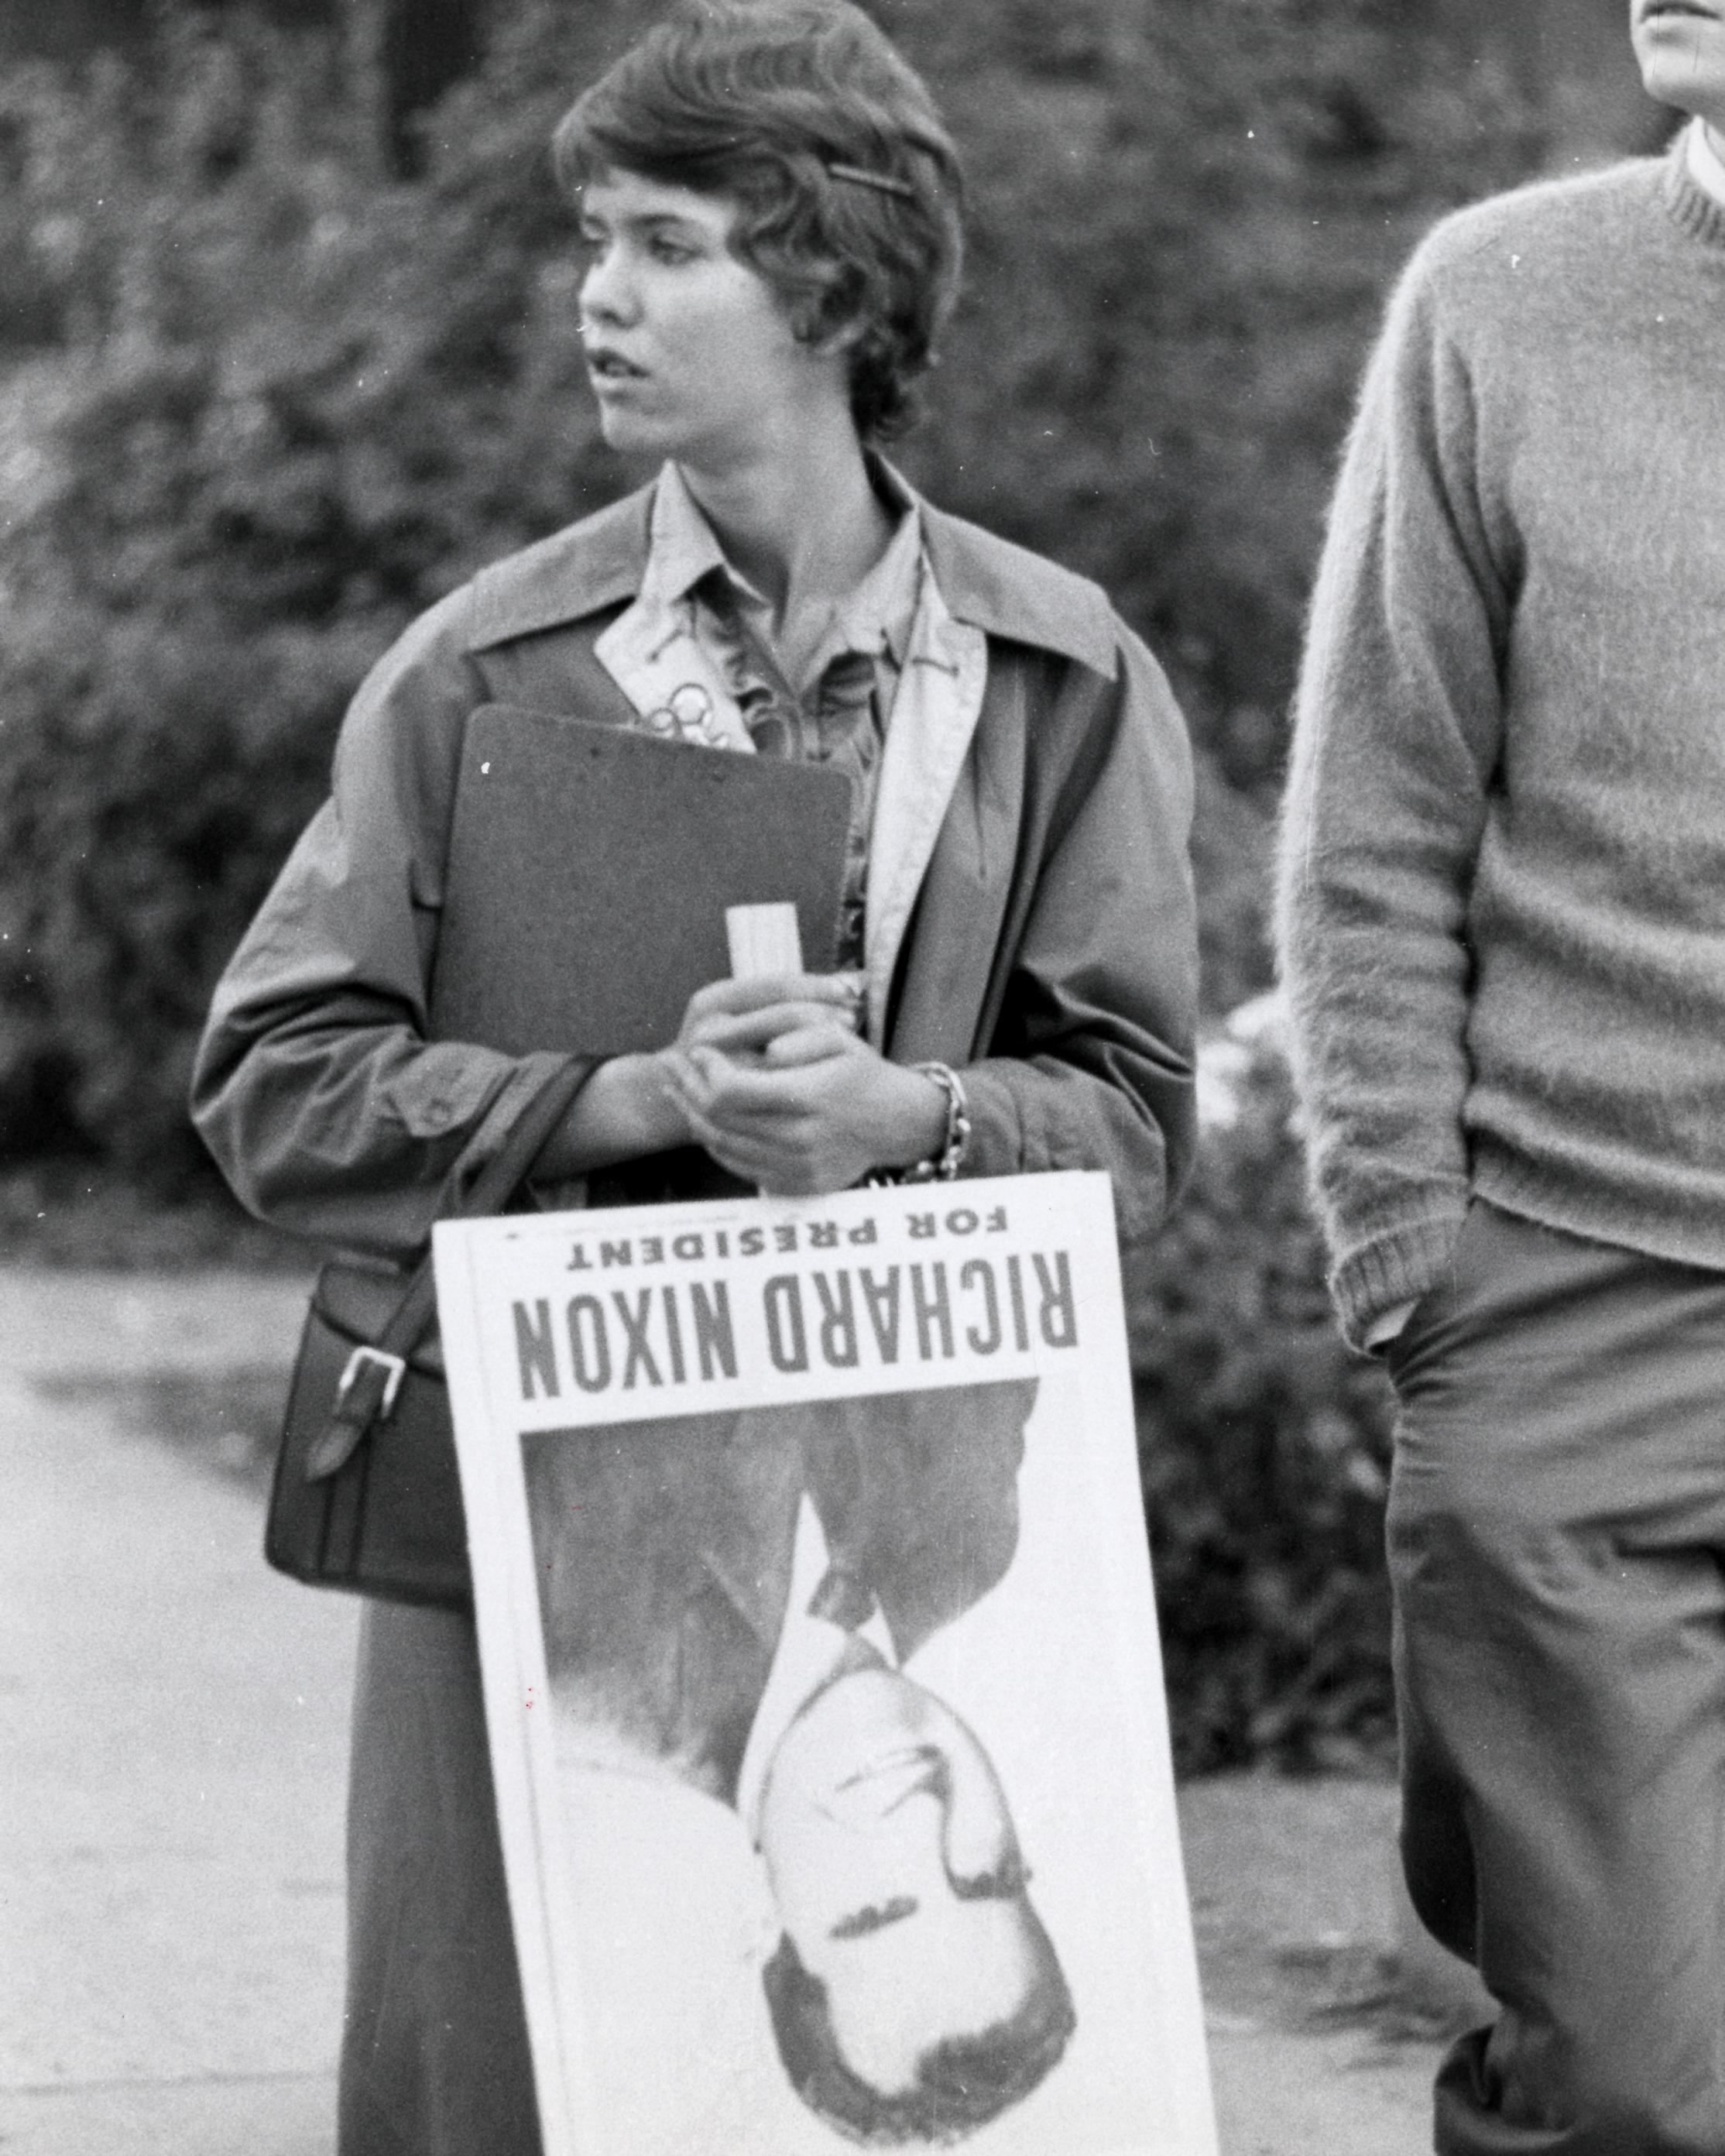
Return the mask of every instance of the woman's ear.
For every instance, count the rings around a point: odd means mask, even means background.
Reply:
[[[866,334],[866,324],[858,315],[850,314],[835,326],[816,324],[806,341],[815,352],[822,357],[837,357],[847,355],[856,348]]]
[[[797,328],[798,338],[817,357],[833,357],[848,355],[868,333],[868,321],[862,305],[861,281],[853,270],[841,269],[822,289],[806,300]]]

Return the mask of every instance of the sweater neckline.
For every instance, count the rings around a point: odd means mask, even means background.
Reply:
[[[1725,207],[1702,186],[1690,169],[1688,159],[1688,127],[1680,130],[1665,162],[1661,189],[1666,208],[1681,228],[1702,242],[1725,250]]]

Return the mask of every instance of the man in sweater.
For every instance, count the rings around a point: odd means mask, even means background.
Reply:
[[[1403,1747],[1405,1866],[1415,1907],[1436,1936],[1478,1965],[1501,2012],[1451,2049],[1438,2077],[1435,2145],[1444,2156],[1720,2156],[1725,2149],[1725,0],[1633,0],[1632,32],[1648,90],[1692,116],[1667,157],[1520,191],[1449,219],[1420,249],[1393,303],[1347,454],[1314,601],[1280,859],[1278,917],[1298,1083],[1346,1337],[1386,1356],[1400,1399],[1389,1526]]]

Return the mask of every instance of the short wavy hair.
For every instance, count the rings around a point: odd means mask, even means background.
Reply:
[[[955,300],[962,261],[962,177],[956,151],[925,85],[873,22],[848,0],[685,0],[580,98],[556,128],[552,151],[559,182],[575,196],[588,177],[611,168],[735,201],[740,209],[731,247],[775,292],[805,342],[847,336],[852,415],[865,441],[900,434],[914,417],[914,383],[934,360],[936,339]]]
[[[762,1980],[781,2061],[796,2092],[808,2107],[846,2138],[866,2147],[949,2146],[965,2138],[1031,2094],[1059,2061],[1077,2024],[1071,1994],[1052,1943],[1034,1912],[1027,1910],[1035,1964],[1024,1999],[1015,2015],[972,2035],[938,2040],[923,2053],[911,2087],[893,2094],[878,2090],[850,2066],[839,2049],[824,1983],[807,1969],[787,1933],[762,1972]]]

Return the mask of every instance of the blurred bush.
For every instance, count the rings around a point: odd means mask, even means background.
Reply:
[[[468,145],[497,203],[464,172],[437,191],[390,181],[373,157],[363,100],[330,46],[242,28],[219,36],[187,19],[166,36],[148,75],[21,74],[0,92],[0,132],[12,176],[0,216],[0,259],[18,305],[0,308],[13,343],[0,378],[0,575],[9,629],[0,650],[0,1163],[80,1152],[175,1194],[207,1173],[183,1115],[189,1058],[213,978],[320,793],[341,709],[363,670],[408,618],[469,568],[615,490],[574,415],[583,393],[552,233],[561,223],[534,158],[505,182],[484,145]]]
[[[1273,1755],[1287,1766],[1337,1766],[1385,1751],[1392,1733],[1383,1519],[1389,1466],[1390,1394],[1380,1370],[1346,1351],[1329,1321],[1320,1240],[1307,1209],[1286,1068],[1272,1038],[1241,1045],[1229,1081],[1230,1116],[1207,1127],[1193,1188],[1162,1241],[1155,1262],[1162,1324],[1138,1388],[1139,1440],[1177,1762],[1188,1773]]]

